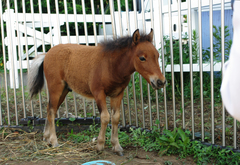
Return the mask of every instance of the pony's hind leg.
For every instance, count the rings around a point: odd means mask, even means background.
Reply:
[[[118,134],[118,127],[120,116],[120,109],[121,101],[123,96],[123,92],[116,97],[111,97],[111,110],[112,108],[111,116],[112,128],[111,141],[113,148],[112,148],[114,153],[115,152],[119,154],[120,156],[124,155],[122,153],[123,150],[119,143]]]
[[[55,117],[58,109],[61,104],[66,96],[68,92],[68,90],[65,85],[61,84],[57,85],[55,85],[54,88],[49,88],[49,93],[50,97],[49,102],[47,108],[47,118],[45,124],[44,133],[44,137],[43,139],[52,144],[53,147],[57,147],[58,145],[58,144],[55,127]]]

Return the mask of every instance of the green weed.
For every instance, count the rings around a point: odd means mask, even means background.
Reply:
[[[187,156],[192,156],[197,164],[209,164],[207,163],[216,164],[237,164],[240,160],[240,153],[236,153],[231,150],[226,149],[222,149],[215,147],[211,146],[207,146],[198,141],[191,141],[190,138],[191,138],[190,131],[184,131],[180,128],[176,128],[172,131],[168,130],[163,130],[161,133],[158,128],[154,126],[152,131],[141,130],[140,128],[134,130],[134,129],[130,128],[130,133],[118,131],[119,135],[119,141],[122,147],[133,146],[142,148],[146,151],[155,151],[159,152],[159,155],[179,155],[179,158],[184,158]],[[68,135],[68,139],[77,143],[85,142],[87,141],[91,141],[93,137],[97,137],[100,130],[100,128],[95,126],[91,126],[90,129],[77,134],[74,134],[72,130]],[[110,143],[111,135],[111,130],[108,126],[106,133],[106,146],[111,147],[111,141]],[[168,164],[172,162],[170,162],[164,162]],[[147,154],[145,158],[148,158]]]

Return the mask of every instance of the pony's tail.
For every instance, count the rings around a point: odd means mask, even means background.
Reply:
[[[45,56],[45,54],[41,54],[43,55],[38,55],[33,61],[30,68],[28,75],[28,85],[30,93],[31,98],[40,92],[43,87],[44,83],[44,78],[43,67],[43,63]]]

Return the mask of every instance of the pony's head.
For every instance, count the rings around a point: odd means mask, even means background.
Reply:
[[[138,28],[133,34],[132,37],[133,50],[134,54],[134,64],[135,70],[141,74],[147,81],[151,85],[153,89],[156,89],[163,88],[166,82],[165,78],[161,72],[158,60],[159,58],[159,54],[158,52],[152,43],[153,37],[153,29],[151,29],[151,32],[147,35],[140,35]]]

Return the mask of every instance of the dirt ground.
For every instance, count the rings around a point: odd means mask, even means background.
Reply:
[[[176,156],[159,156],[158,153],[154,152],[147,152],[141,149],[134,149],[126,148],[124,152],[124,156],[120,157],[112,153],[110,149],[106,151],[105,152],[109,154],[104,160],[108,160],[115,163],[117,165],[123,164],[130,165],[134,165],[138,164],[145,165],[143,164],[154,165],[161,165],[168,164],[168,165],[172,164],[177,165],[188,164],[190,165],[195,164],[192,158],[191,157],[184,159],[178,159],[178,157]]]
[[[112,149],[105,149],[105,151],[98,155],[97,155],[95,159],[94,158],[90,161],[99,160],[106,160],[116,164],[117,165],[193,165],[195,164],[193,160],[193,158],[189,157],[184,159],[180,159],[176,156],[161,156],[161,157],[155,152],[147,152],[141,149],[127,148],[125,148],[124,154],[123,156],[119,156],[115,154],[110,150]],[[12,164],[25,165],[63,165],[67,164],[71,165],[76,164],[82,164],[84,160],[81,160],[81,158],[73,160],[66,158],[65,160],[61,161],[51,161],[41,160],[36,162],[36,160],[26,162],[12,161],[8,161],[3,163],[3,164],[8,165]],[[57,160],[57,156],[53,159]]]
[[[183,165],[181,164],[190,165],[195,164],[192,157],[188,157],[184,159],[179,158],[178,155],[165,156],[161,156],[156,152],[147,152],[142,149],[138,147],[138,148],[132,146],[124,147],[123,157],[112,152],[111,147],[106,145],[104,151],[98,153],[95,148],[97,141],[89,140],[82,142],[75,142],[69,139],[68,138],[68,134],[64,133],[58,134],[59,147],[53,148],[47,142],[43,141],[43,134],[40,132],[25,132],[24,130],[13,128],[4,128],[0,133],[0,164],[5,165],[15,164],[22,165],[61,165],[70,164],[68,165],[82,164],[90,161],[101,160],[107,160],[118,165],[135,165],[139,164],[144,165]]]

